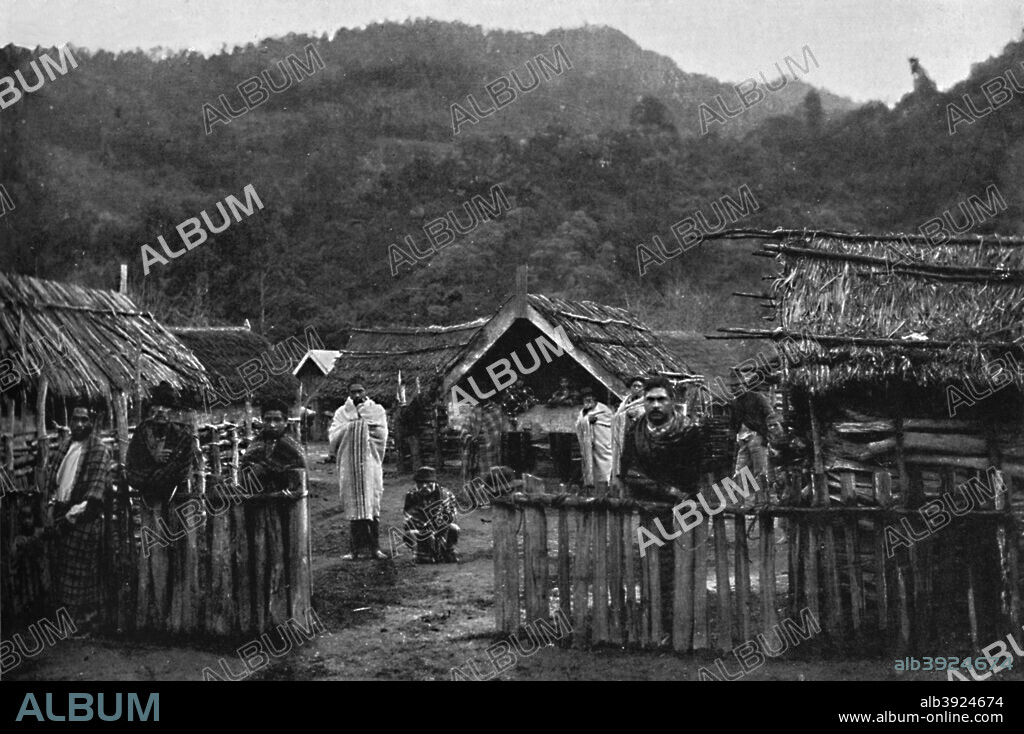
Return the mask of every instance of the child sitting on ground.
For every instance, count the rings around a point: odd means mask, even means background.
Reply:
[[[417,487],[407,493],[404,504],[405,524],[405,544],[415,551],[417,563],[457,563],[459,559],[455,546],[458,540],[459,528],[455,523],[457,516],[456,500],[452,492],[437,483],[435,469],[425,466],[417,470],[413,477]]]

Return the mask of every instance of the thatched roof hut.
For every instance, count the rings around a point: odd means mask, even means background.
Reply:
[[[526,293],[512,296],[504,302],[472,341],[445,377],[444,386],[446,391],[484,369],[492,362],[514,351],[516,347],[540,335],[552,340],[557,338],[557,331],[563,331],[569,342],[563,345],[569,359],[615,397],[621,399],[628,391],[627,380],[636,374],[657,373],[681,379],[695,379],[696,375],[685,363],[669,352],[655,333],[627,310],[588,301],[573,301]]]
[[[251,395],[257,402],[263,398],[276,398],[291,404],[295,400],[298,382],[292,374],[298,357],[286,348],[277,349],[264,337],[243,326],[239,327],[171,327],[170,331],[188,347],[204,367],[213,386],[228,395]],[[263,382],[250,390],[249,385]]]
[[[0,273],[0,346],[4,359],[14,363],[22,388],[33,393],[40,384],[46,384],[48,395],[66,398],[83,395],[109,402],[116,393],[134,396],[138,374],[141,396],[147,397],[151,388],[164,381],[181,390],[199,391],[207,385],[202,365],[183,344],[150,314],[139,310],[127,295],[111,291],[92,289],[68,283]],[[7,379],[4,388],[16,387]]]
[[[782,467],[790,501],[811,505],[801,517],[827,524],[817,568],[847,566],[846,586],[854,590],[870,573],[880,640],[896,628],[905,650],[911,641],[927,643],[933,629],[944,641],[969,630],[972,645],[1008,621],[1016,629],[1022,618],[1018,558],[1024,539],[1020,531],[1024,517],[1024,368],[1024,239],[984,235],[933,244],[924,237],[789,231],[762,232],[736,231],[725,236],[767,240],[758,254],[773,258],[780,267],[766,298],[779,325],[775,330],[723,329],[734,335],[785,342],[783,376],[790,433],[805,440],[809,451],[796,450]],[[816,578],[833,600],[827,604],[836,620],[843,603],[828,577]],[[936,508],[946,517],[933,523]],[[889,599],[900,611],[890,616]],[[845,548],[835,539],[841,530]]]
[[[803,343],[801,366],[789,371],[789,381],[822,392],[847,387],[890,385],[941,388],[971,380],[987,384],[1004,365],[999,359],[1009,355],[1020,365],[1024,343],[1024,241],[994,236],[968,238],[933,246],[921,237],[858,235],[811,232],[761,233],[775,241],[765,244],[761,254],[778,258],[781,269],[770,290],[780,327],[772,332],[732,329],[733,333],[777,339],[811,337],[815,341]],[[1018,390],[1024,386],[1024,370],[1010,368],[1005,374]]]
[[[844,234],[829,232],[778,231],[742,233],[768,240],[759,254],[775,258],[780,267],[768,295],[780,326],[773,330],[721,329],[736,336],[789,340],[784,376],[796,420],[818,421],[819,458],[824,467],[885,468],[892,473],[900,493],[917,488],[902,500],[914,507],[922,501],[926,487],[907,477],[924,468],[979,470],[997,466],[1011,475],[1024,475],[1022,392],[1024,382],[1024,240],[991,235],[958,239],[936,246],[917,236]]]
[[[443,384],[450,422],[462,423],[467,413],[466,402],[487,399],[497,393],[507,414],[515,414],[522,425],[530,425],[543,432],[571,432],[579,407],[553,407],[546,405],[563,378],[568,379],[572,390],[591,389],[598,400],[615,406],[628,392],[628,380],[638,374],[661,374],[677,380],[701,384],[704,380],[682,361],[670,353],[650,328],[625,309],[587,301],[574,301],[526,293],[526,271],[517,272],[516,292],[502,304],[448,369]],[[515,378],[494,379],[489,370],[500,364],[515,365]]]
[[[412,397],[418,380],[421,394],[436,395],[443,376],[453,360],[458,357],[484,324],[484,318],[475,321],[446,326],[364,328],[351,329],[349,341],[345,349],[339,351],[332,370],[318,391],[318,396],[327,402],[341,402],[348,396],[348,381],[357,376],[373,399],[389,407],[396,401],[399,373],[408,396]]]

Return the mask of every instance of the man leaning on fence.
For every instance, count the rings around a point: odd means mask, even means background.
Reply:
[[[240,482],[247,492],[267,491],[272,492],[284,491],[297,492],[302,489],[302,476],[306,466],[301,446],[287,433],[289,409],[287,404],[277,399],[267,399],[261,406],[262,429],[240,460]]]
[[[93,414],[87,402],[82,401],[75,404],[70,417],[70,435],[50,457],[44,470],[44,490],[48,500],[48,523],[56,537],[56,560],[53,579],[56,606],[66,607],[80,632],[85,632],[95,625],[101,601],[101,584],[100,571],[102,559],[103,513],[106,502],[112,491],[112,452],[94,431]]]
[[[626,431],[618,476],[630,490],[630,495],[639,499],[677,502],[680,497],[698,494],[703,450],[702,428],[688,418],[672,384],[664,377],[653,377],[644,382],[645,413]]]
[[[162,381],[151,393],[147,419],[141,422],[136,429],[128,446],[125,470],[130,485],[138,490],[143,500],[150,506],[170,499],[178,486],[186,481],[191,467],[194,451],[194,438],[189,427],[170,421],[170,414],[177,402],[177,397],[169,383]]]

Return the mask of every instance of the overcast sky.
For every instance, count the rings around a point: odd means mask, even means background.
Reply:
[[[892,104],[911,88],[907,58],[915,55],[942,90],[967,76],[971,65],[999,52],[1006,43],[1019,37],[1024,18],[1024,0],[578,0],[564,4],[545,0],[99,0],[1,0],[0,5],[0,45],[49,46],[69,42],[92,49],[193,48],[204,53],[292,32],[329,33],[380,21],[430,17],[492,28],[540,32],[586,24],[607,25],[623,31],[641,46],[672,58],[684,71],[708,74],[725,81],[738,81],[764,71],[767,77],[787,55],[802,61],[801,48],[808,45],[820,65],[805,76],[807,82],[861,101],[879,99]]]

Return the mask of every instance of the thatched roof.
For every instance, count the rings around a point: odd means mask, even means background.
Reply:
[[[240,395],[249,392],[242,374],[266,375],[266,382],[252,390],[255,399],[273,397],[290,403],[294,401],[298,384],[292,373],[297,357],[287,348],[275,349],[267,339],[245,327],[171,327],[171,331],[190,349],[207,371],[209,379],[216,388],[225,383],[231,395]],[[257,373],[254,365],[240,370],[243,364],[257,359],[261,370]],[[250,384],[258,378],[250,376]]]
[[[16,364],[30,366],[27,371],[21,370],[23,387],[32,391],[45,376],[49,393],[66,397],[83,396],[109,400],[117,390],[134,394],[136,369],[140,372],[141,392],[147,397],[151,388],[164,381],[179,389],[199,391],[206,386],[203,367],[183,344],[149,314],[138,310],[130,298],[117,292],[85,288],[77,285],[16,275],[0,273],[0,355]]]
[[[662,373],[687,378],[695,374],[684,361],[671,354],[652,330],[626,310],[589,301],[573,301],[536,294],[524,294],[511,296],[490,319],[445,378],[445,390],[449,389],[468,374],[517,321],[531,322],[542,334],[553,337],[556,329],[562,329],[570,343],[567,347],[568,354],[597,380],[620,398],[626,395],[628,378],[640,373]]]
[[[897,235],[852,235],[840,233],[775,232],[758,235],[768,240],[761,253],[776,258],[782,268],[770,288],[779,328],[767,336],[778,339],[788,335],[809,335],[815,342],[803,342],[805,359],[789,376],[793,383],[825,389],[872,383],[909,383],[928,388],[974,380],[980,385],[989,383],[998,366],[992,361],[1011,353],[1019,366],[1024,364],[1024,240],[994,236],[963,238],[941,245],[931,245],[921,237]],[[1011,369],[1008,376],[1019,388],[1024,387],[1024,369]],[[748,336],[762,332],[729,329]]]
[[[364,328],[352,329],[346,349],[340,350],[332,371],[318,391],[319,396],[328,400],[342,400],[347,396],[348,381],[358,376],[371,398],[388,406],[395,400],[399,371],[408,396],[412,397],[418,377],[421,391],[432,395],[440,386],[441,380],[451,362],[458,357],[484,324],[484,318],[476,321],[447,326]]]

